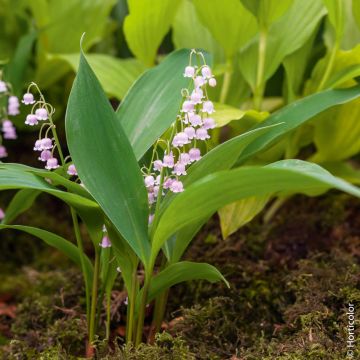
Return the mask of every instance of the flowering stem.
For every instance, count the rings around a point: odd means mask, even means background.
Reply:
[[[146,309],[148,292],[150,284],[151,277],[152,271],[153,266],[152,266],[150,271],[146,271],[145,274],[145,280],[144,285],[142,289],[142,295],[141,300],[138,317],[137,327],[135,341],[135,346],[138,346],[142,341],[143,330],[145,315],[145,311]]]
[[[230,86],[231,82],[232,70],[233,66],[232,61],[231,59],[228,59],[226,63],[226,68],[223,79],[223,82],[220,95],[220,103],[225,103],[226,101]]]
[[[95,259],[94,270],[93,281],[92,290],[91,309],[90,316],[89,337],[89,342],[90,346],[93,343],[95,335],[96,321],[97,295],[98,293],[98,281],[100,266],[100,259],[99,252],[96,248],[95,251]]]
[[[267,35],[267,31],[265,26],[260,26],[259,40],[258,53],[258,60],[257,75],[253,101],[254,101],[254,107],[257,111],[261,110],[261,106],[263,98],[264,90],[264,72],[265,68],[266,50]]]
[[[70,207],[71,213],[74,229],[74,231],[79,251],[79,255],[83,274],[85,284],[86,300],[86,311],[87,315],[88,327],[89,327],[90,305],[90,285],[87,278],[86,273],[85,261],[83,244],[81,236],[80,231],[77,215],[75,211],[72,207]]]
[[[136,296],[136,292],[138,285],[137,271],[137,267],[135,267],[132,277],[131,287],[130,292],[130,296],[128,296],[128,300],[129,304],[127,314],[128,315],[127,328],[126,342],[130,344],[133,340],[134,331],[135,327],[135,312]]]

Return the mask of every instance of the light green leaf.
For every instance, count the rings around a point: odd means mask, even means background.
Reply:
[[[125,239],[143,262],[147,262],[150,246],[147,233],[148,229],[148,213],[147,194],[139,167],[128,139],[95,75],[82,54],[80,58],[79,69],[70,94],[66,115],[66,132],[69,149],[80,178],[92,196],[98,203],[117,230]]]
[[[173,20],[180,1],[178,0],[164,0],[160,1],[144,0],[128,0],[129,14],[125,19],[124,26],[124,34],[129,47],[135,56],[148,66],[153,66],[157,51],[164,37],[170,29],[171,24]]]
[[[218,211],[220,219],[220,223],[222,234],[223,239],[227,238],[241,227],[252,220],[257,214],[261,212],[269,200],[269,196],[257,197],[259,196],[255,196],[242,200],[241,200],[225,206]]]
[[[252,143],[248,145],[238,160],[238,164],[242,163],[254,155],[266,149],[273,144],[284,135],[295,129],[323,111],[336,105],[343,104],[359,97],[360,95],[360,85],[347,89],[342,89],[328,90],[304,98],[290,104],[276,112],[260,124],[254,128],[258,128],[269,125],[283,123],[272,129],[253,141]]]
[[[214,63],[224,63],[224,54],[222,49],[213,37],[209,30],[201,23],[198,17],[193,3],[189,0],[182,0],[174,19],[172,26],[172,39],[176,49],[191,48],[198,49],[202,49],[210,53],[214,56]]]
[[[355,0],[352,1],[352,5],[353,15],[355,20],[360,30],[360,2]]]
[[[27,210],[32,206],[34,202],[37,197],[41,192],[36,190],[30,189],[23,189],[18,191],[9,204],[6,209],[5,216],[1,222],[3,224],[9,224],[21,214]]]
[[[346,104],[333,108],[317,117],[314,123],[315,128],[314,135],[314,140],[317,150],[316,154],[311,159],[316,162],[337,161],[346,159],[356,154],[360,151],[360,124],[359,120],[360,114],[360,100],[358,99]]]
[[[310,195],[317,195],[333,188],[343,191],[360,198],[360,190],[346,182],[333,176],[317,165],[298,160],[283,160],[264,167],[244,167],[232,170],[215,173],[195,182],[175,198],[162,214],[154,235],[152,246],[152,259],[154,260],[159,251],[164,244],[174,233],[187,226],[195,223],[229,203],[254,196],[287,195],[295,193],[300,193]]]
[[[269,112],[259,112],[255,110],[242,110],[225,104],[215,103],[216,112],[212,116],[216,123],[217,127],[221,127],[226,125],[233,120],[239,120],[245,117],[253,119],[257,122],[260,122],[264,120],[269,116]]]
[[[118,59],[108,55],[102,54],[90,54],[86,56],[89,63],[100,82],[105,92],[111,97],[115,97],[119,99],[123,98],[128,90],[138,77],[146,68],[136,59]],[[59,54],[53,56],[49,55],[49,59],[61,59],[69,63],[73,70],[77,72],[80,54]]]
[[[123,100],[117,110],[116,115],[120,122],[131,144],[136,157],[139,160],[153,144],[170,126],[175,120],[179,110],[182,98],[181,93],[181,89],[189,86],[189,79],[184,78],[183,72],[189,61],[189,50],[180,50],[171,54],[158,66],[146,72],[137,80]],[[207,63],[210,63],[209,59],[206,55]]]
[[[308,41],[322,18],[326,12],[321,1],[322,0],[294,0],[293,4],[285,15],[271,25],[267,35],[265,58],[264,81],[268,80],[278,68],[285,57],[300,48],[304,43]],[[255,87],[257,75],[258,53],[258,45],[259,37],[257,36],[242,50],[239,63],[240,69],[244,77],[253,90]]]
[[[335,176],[339,177],[347,181],[357,185],[360,185],[360,169],[353,165],[356,165],[349,162],[345,162],[339,161],[341,162],[331,162],[321,163],[321,165]]]
[[[344,29],[344,21],[345,23],[343,0],[323,0],[324,3],[328,11],[328,18],[334,29],[336,34],[336,41],[340,41],[343,35]]]
[[[0,225],[0,229],[12,229],[21,231],[27,233],[36,237],[40,239],[49,245],[57,249],[65,255],[80,267],[81,267],[81,262],[80,258],[79,249],[73,244],[69,241],[55,234],[45,230],[28,226],[16,225]],[[91,262],[88,257],[84,254],[85,264],[85,274],[83,275],[87,277],[88,284],[92,284],[93,267]]]
[[[170,265],[153,277],[150,284],[147,302],[149,303],[165,290],[176,284],[187,281],[199,279],[205,280],[212,282],[223,281],[229,288],[229,284],[220,272],[212,265],[205,263],[196,263],[194,262],[184,261]],[[141,291],[138,296],[141,297]]]
[[[255,18],[242,4],[240,0],[214,0],[210,1],[206,0],[193,0],[199,19],[209,30],[216,40],[222,47],[224,49],[226,58],[231,59],[239,49],[243,46],[256,34],[257,26]]]

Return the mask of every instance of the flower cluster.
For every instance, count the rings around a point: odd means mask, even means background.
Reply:
[[[38,160],[45,163],[45,168],[48,170],[53,170],[60,167],[58,159],[55,157],[54,152],[57,146],[62,164],[67,160],[63,158],[56,134],[55,126],[52,120],[52,117],[55,111],[51,104],[47,103],[43,95],[38,87],[35,83],[31,83],[27,91],[23,96],[22,103],[25,105],[32,105],[31,112],[26,117],[25,124],[29,126],[35,126],[41,124],[38,140],[36,140],[33,150],[39,152]],[[67,173],[71,176],[77,176],[75,165],[71,164],[68,166]],[[34,96],[30,91],[33,86],[41,96],[37,101]]]
[[[11,84],[8,83],[0,79],[0,98],[5,97],[8,105],[0,109],[0,118],[1,128],[3,139],[12,140],[17,139],[16,129],[11,120],[8,119],[9,116],[17,116],[20,112],[20,104],[18,98],[14,95],[12,95]],[[0,159],[8,156],[7,151],[5,147],[1,143],[1,137],[0,140]],[[0,75],[1,78],[1,72]]]
[[[143,168],[144,179],[145,185],[148,191],[148,200],[150,209],[167,190],[177,194],[185,190],[180,177],[187,174],[187,167],[201,158],[201,149],[200,143],[208,140],[210,136],[208,131],[215,128],[215,122],[211,115],[215,112],[213,103],[209,99],[207,93],[207,86],[213,87],[216,86],[216,81],[209,66],[206,64],[205,59],[202,53],[192,50],[190,56],[190,61],[184,72],[184,77],[190,79],[190,85],[185,89],[181,90],[183,99],[179,113],[176,120],[173,124],[170,139],[159,139],[154,148],[151,164],[148,168]],[[163,150],[164,154],[160,157],[158,153],[158,147],[164,144]],[[197,65],[192,65],[192,57],[196,57],[197,61]],[[154,218],[151,214],[149,222]]]

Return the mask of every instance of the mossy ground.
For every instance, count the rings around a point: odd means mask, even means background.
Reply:
[[[216,218],[204,228],[186,254],[186,259],[209,262],[217,266],[231,283],[230,290],[220,283],[192,282],[174,287],[171,292],[166,320],[167,330],[157,338],[155,345],[143,345],[138,349],[123,346],[118,336],[121,332],[123,306],[116,306],[112,326],[114,343],[109,348],[99,341],[97,359],[242,359],[251,360],[344,359],[346,350],[346,306],[350,301],[360,308],[360,202],[343,195],[329,194],[320,198],[294,197],[285,204],[268,225],[264,225],[260,217],[225,241],[221,239]],[[79,271],[61,265],[64,260],[58,255],[52,255],[52,261],[47,266],[43,254],[54,254],[41,245],[28,259],[26,252],[12,243],[9,248],[16,247],[22,267],[6,275],[0,285],[0,303],[16,306],[16,316],[0,315],[1,351],[3,359],[75,359],[84,354],[86,332],[82,283]],[[356,338],[360,338],[360,325],[358,320]],[[5,262],[4,268],[15,268]],[[353,358],[360,358],[359,351]],[[3,253],[3,259],[11,257]]]

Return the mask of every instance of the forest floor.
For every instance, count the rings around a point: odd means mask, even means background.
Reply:
[[[97,359],[242,359],[246,360],[345,359],[347,348],[348,302],[354,303],[357,317],[355,337],[360,340],[360,202],[342,194],[330,193],[319,198],[293,197],[279,210],[270,223],[265,225],[260,216],[226,240],[222,240],[216,216],[204,227],[186,253],[185,259],[211,263],[217,266],[231,284],[230,289],[220,283],[213,284],[196,281],[176,286],[171,290],[166,318],[163,325],[164,332],[158,336],[155,345],[144,345],[136,350],[123,344],[126,293],[121,288],[121,282],[112,295],[112,335],[110,348],[99,340],[97,347]],[[82,278],[80,273],[60,254],[24,234],[7,231],[1,233],[0,250],[0,359],[26,360],[31,359],[77,359],[84,355],[86,334]],[[71,238],[71,229],[66,211],[61,204],[45,196],[41,196],[32,210],[22,215],[19,221],[47,228]],[[147,322],[151,319],[152,308],[149,307]],[[353,358],[360,358],[359,347]]]

